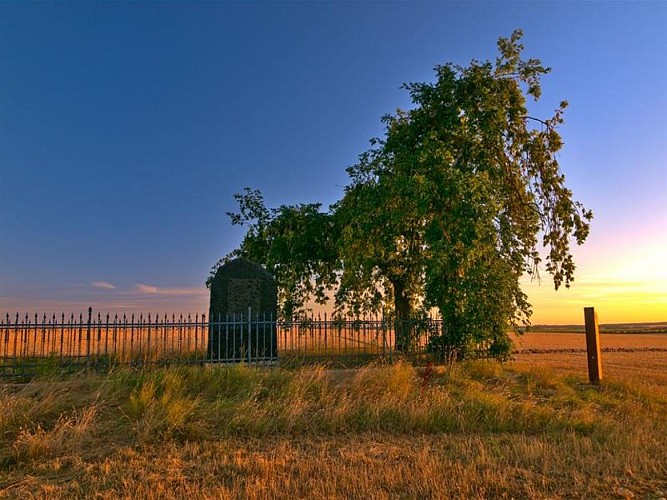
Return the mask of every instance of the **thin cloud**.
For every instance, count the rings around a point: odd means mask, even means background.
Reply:
[[[139,283],[141,284],[135,284],[135,290],[140,293],[143,294],[156,294],[158,293],[158,289],[157,287]]]
[[[116,287],[112,284],[108,282],[102,281],[92,281],[89,285],[95,288],[107,290],[115,290]]]
[[[134,290],[140,294],[147,295],[174,296],[196,296],[205,295],[209,292],[204,287],[188,288],[183,288],[161,287],[140,283],[135,285]]]

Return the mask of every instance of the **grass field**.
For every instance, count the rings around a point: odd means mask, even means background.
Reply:
[[[350,370],[328,370],[322,367],[293,370],[238,367],[186,367],[137,372],[122,370],[106,375],[81,375],[60,380],[38,379],[26,385],[5,385],[0,388],[0,497],[13,498],[621,498],[662,498],[667,491],[667,351],[662,349],[666,335],[633,336],[633,350],[603,353],[604,381],[599,387],[587,384],[583,335],[528,334],[515,361],[502,365],[489,362],[464,363],[431,371],[403,364]],[[612,341],[602,335],[603,348]]]

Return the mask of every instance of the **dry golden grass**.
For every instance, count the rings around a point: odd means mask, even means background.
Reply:
[[[520,337],[513,336],[517,350],[573,349],[586,349],[585,333],[579,333],[530,332]],[[667,349],[667,334],[634,334],[612,333],[600,335],[600,344],[603,349]]]
[[[667,334],[608,334],[601,336],[603,378],[607,381],[616,381],[629,384],[633,384],[663,393],[667,387]],[[515,360],[513,366],[518,369],[548,368],[559,375],[575,374],[583,378],[587,377],[587,362],[585,348],[585,335],[574,333],[529,333],[520,339],[517,345],[519,352],[514,356]]]
[[[527,435],[450,436],[446,435],[422,436],[364,435],[353,437],[243,439],[234,439],[205,443],[167,444],[138,449],[122,448],[105,459],[92,462],[62,459],[56,467],[45,467],[15,483],[6,492],[7,496],[34,498],[100,497],[105,498],[484,498],[613,498],[619,489],[631,487],[635,493],[649,498],[659,495],[664,481],[645,481],[639,489],[635,477],[646,473],[640,465],[639,470],[612,464],[613,459],[622,458],[621,451],[599,464],[600,448],[595,441],[573,435],[548,439]]]
[[[0,388],[0,497],[17,498],[620,498],[629,491],[641,498],[658,498],[667,492],[667,352],[605,353],[605,379],[599,388],[585,383],[585,354],[519,355],[516,361],[503,365],[486,362],[456,364],[451,372],[439,367],[432,374],[405,364],[336,371],[320,367],[297,370],[259,369],[244,367],[176,368],[139,372],[124,370],[106,375],[83,375],[62,380],[40,379],[24,385],[7,385]]]

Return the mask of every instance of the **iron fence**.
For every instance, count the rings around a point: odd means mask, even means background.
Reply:
[[[90,308],[87,315],[5,315],[0,317],[0,376],[32,375],[52,371],[75,371],[86,368],[104,369],[117,365],[141,366],[175,364],[205,364],[245,362],[251,364],[302,364],[312,362],[350,364],[382,359],[390,361],[399,356],[421,357],[434,355],[432,338],[442,338],[442,320],[431,318],[399,323],[391,319],[379,316],[358,319],[321,315],[293,321],[279,321],[274,318],[249,313],[210,318],[203,314],[188,315],[144,314],[93,315]],[[397,330],[401,339],[397,343]]]

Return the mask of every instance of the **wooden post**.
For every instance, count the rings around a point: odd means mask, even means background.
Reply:
[[[584,309],[587,352],[589,379],[592,384],[599,384],[602,378],[601,352],[599,338],[599,331],[597,315],[593,307],[585,307]]]

